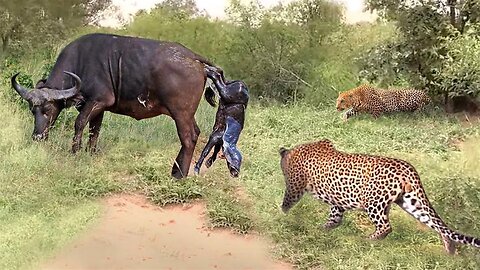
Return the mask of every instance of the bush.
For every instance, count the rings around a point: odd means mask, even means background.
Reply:
[[[47,53],[46,53],[41,57],[33,57],[28,59],[21,59],[13,57],[9,57],[4,60],[3,64],[0,68],[1,72],[0,79],[0,84],[7,86],[1,89],[4,90],[0,94],[4,96],[6,100],[16,103],[21,106],[26,106],[24,102],[11,86],[11,78],[15,73],[20,73],[17,79],[18,83],[27,88],[33,88],[38,80],[46,78],[52,69],[55,62],[54,58],[46,57]],[[48,54],[56,56],[54,52]]]
[[[449,97],[466,96],[478,97],[480,93],[480,37],[469,32],[465,35],[458,35],[449,37],[445,39],[445,47],[448,52],[443,62],[443,67],[439,73],[435,74],[435,85],[439,88],[441,93],[447,93]]]

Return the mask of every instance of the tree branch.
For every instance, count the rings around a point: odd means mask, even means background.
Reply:
[[[298,75],[291,71],[286,69],[281,66],[280,65],[280,69],[289,73],[292,75],[298,80],[303,83],[307,86],[311,88],[313,88],[313,86],[298,76]]]

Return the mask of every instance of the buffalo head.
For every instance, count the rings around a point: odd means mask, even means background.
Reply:
[[[44,83],[37,83],[37,87],[30,91],[24,88],[24,87],[17,83],[16,79],[19,73],[15,74],[11,79],[12,86],[21,97],[29,103],[30,110],[34,116],[34,130],[32,136],[33,140],[39,141],[47,139],[49,130],[56,120],[62,108],[62,101],[70,98],[76,95],[79,91],[81,87],[81,79],[73,73],[65,71],[63,72],[70,76],[75,80],[75,84],[72,88],[61,90],[44,87]]]

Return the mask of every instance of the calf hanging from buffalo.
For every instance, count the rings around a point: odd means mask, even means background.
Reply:
[[[226,81],[223,74],[223,71],[215,67],[206,65],[205,70],[208,78],[212,80],[220,96],[218,108],[213,129],[208,141],[201,154],[194,168],[195,173],[198,174],[202,163],[213,147],[214,149],[212,156],[206,161],[206,168],[210,167],[216,159],[218,152],[222,149],[227,162],[227,166],[232,177],[238,177],[242,160],[242,156],[236,145],[244,125],[245,113],[249,98],[248,89],[244,82],[238,80],[232,81]],[[213,93],[213,90],[206,93]]]

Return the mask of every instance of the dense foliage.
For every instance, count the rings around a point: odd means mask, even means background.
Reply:
[[[229,17],[225,20],[211,19],[198,9],[191,0],[169,0],[161,3],[148,12],[142,11],[137,13],[133,20],[121,29],[101,29],[93,27],[70,27],[74,34],[70,39],[60,39],[63,32],[53,27],[45,27],[40,31],[30,31],[30,39],[39,39],[45,42],[16,42],[25,46],[19,48],[22,54],[12,48],[3,66],[5,83],[14,72],[21,71],[24,75],[23,82],[30,86],[47,73],[62,47],[76,36],[94,31],[119,33],[156,39],[177,41],[212,60],[225,69],[228,78],[245,80],[249,86],[252,96],[264,102],[296,102],[304,100],[316,105],[325,104],[335,97],[338,91],[352,87],[358,83],[358,69],[353,60],[363,54],[365,50],[394,34],[393,28],[388,24],[344,25],[343,20],[343,6],[324,0],[309,0],[295,1],[287,5],[280,5],[270,9],[266,9],[256,2],[245,4],[239,1],[232,1],[227,11]],[[39,53],[34,62],[21,60],[23,55],[27,56]],[[43,36],[50,36],[58,38],[57,42],[51,42]],[[55,21],[64,28],[68,25],[61,24],[64,20]],[[84,17],[85,21],[92,18]],[[24,28],[30,27],[25,23]]]
[[[331,102],[338,92],[352,87],[365,80],[384,86],[412,86],[427,90],[433,95],[442,98],[460,96],[477,97],[480,92],[477,81],[480,74],[478,64],[479,4],[475,0],[422,1],[374,0],[366,1],[371,9],[376,11],[384,18],[376,22],[351,25],[343,24],[343,7],[337,3],[325,0],[301,0],[267,9],[254,0],[247,4],[237,0],[231,1],[226,20],[210,19],[204,11],[198,9],[193,0],[170,0],[162,2],[149,12],[141,11],[121,30],[88,28],[83,25],[97,21],[99,12],[111,1],[85,1],[77,0],[61,7],[50,1],[37,1],[29,5],[21,1],[15,5],[8,1],[0,3],[1,20],[0,31],[2,42],[1,58],[7,58],[2,66],[6,71],[5,79],[15,71],[26,71],[23,80],[30,85],[48,72],[59,50],[66,42],[64,38],[94,31],[111,32],[180,42],[211,59],[226,70],[227,77],[245,80],[250,87],[252,96],[261,101],[297,102],[302,101],[316,105]],[[40,54],[36,63],[18,60],[33,54]]]
[[[90,23],[95,22],[98,17],[99,11],[103,10],[110,2],[110,0],[91,1],[89,0],[71,0],[67,1],[59,0],[40,0],[35,1],[19,0],[15,1],[5,0],[0,0],[0,61],[8,54],[18,56],[29,54],[42,48],[44,52],[49,52],[53,48],[57,46],[61,41],[80,27]]]
[[[253,95],[261,99],[287,101],[294,100],[304,95],[306,90],[314,91],[319,87],[311,82],[317,77],[317,68],[324,63],[327,56],[326,48],[331,45],[328,37],[344,27],[342,23],[342,7],[325,0],[296,1],[286,6],[277,6],[269,11],[255,2],[246,5],[234,0],[228,10],[228,21],[211,20],[185,1],[178,1],[174,6],[171,1],[160,4],[148,13],[141,13],[124,29],[125,33],[181,42],[196,51],[209,57],[225,69],[228,77],[245,80],[250,87]]]
[[[395,38],[368,51],[361,61],[363,70],[362,76],[370,81],[376,81],[386,85],[404,81],[413,86],[427,90],[433,95],[438,95],[444,97],[447,103],[449,97],[464,96],[475,98],[480,94],[480,90],[477,85],[480,71],[476,62],[479,52],[477,44],[479,36],[480,0],[439,0],[417,1],[382,0],[368,0],[369,9],[378,11],[384,19],[395,22],[398,34]]]

